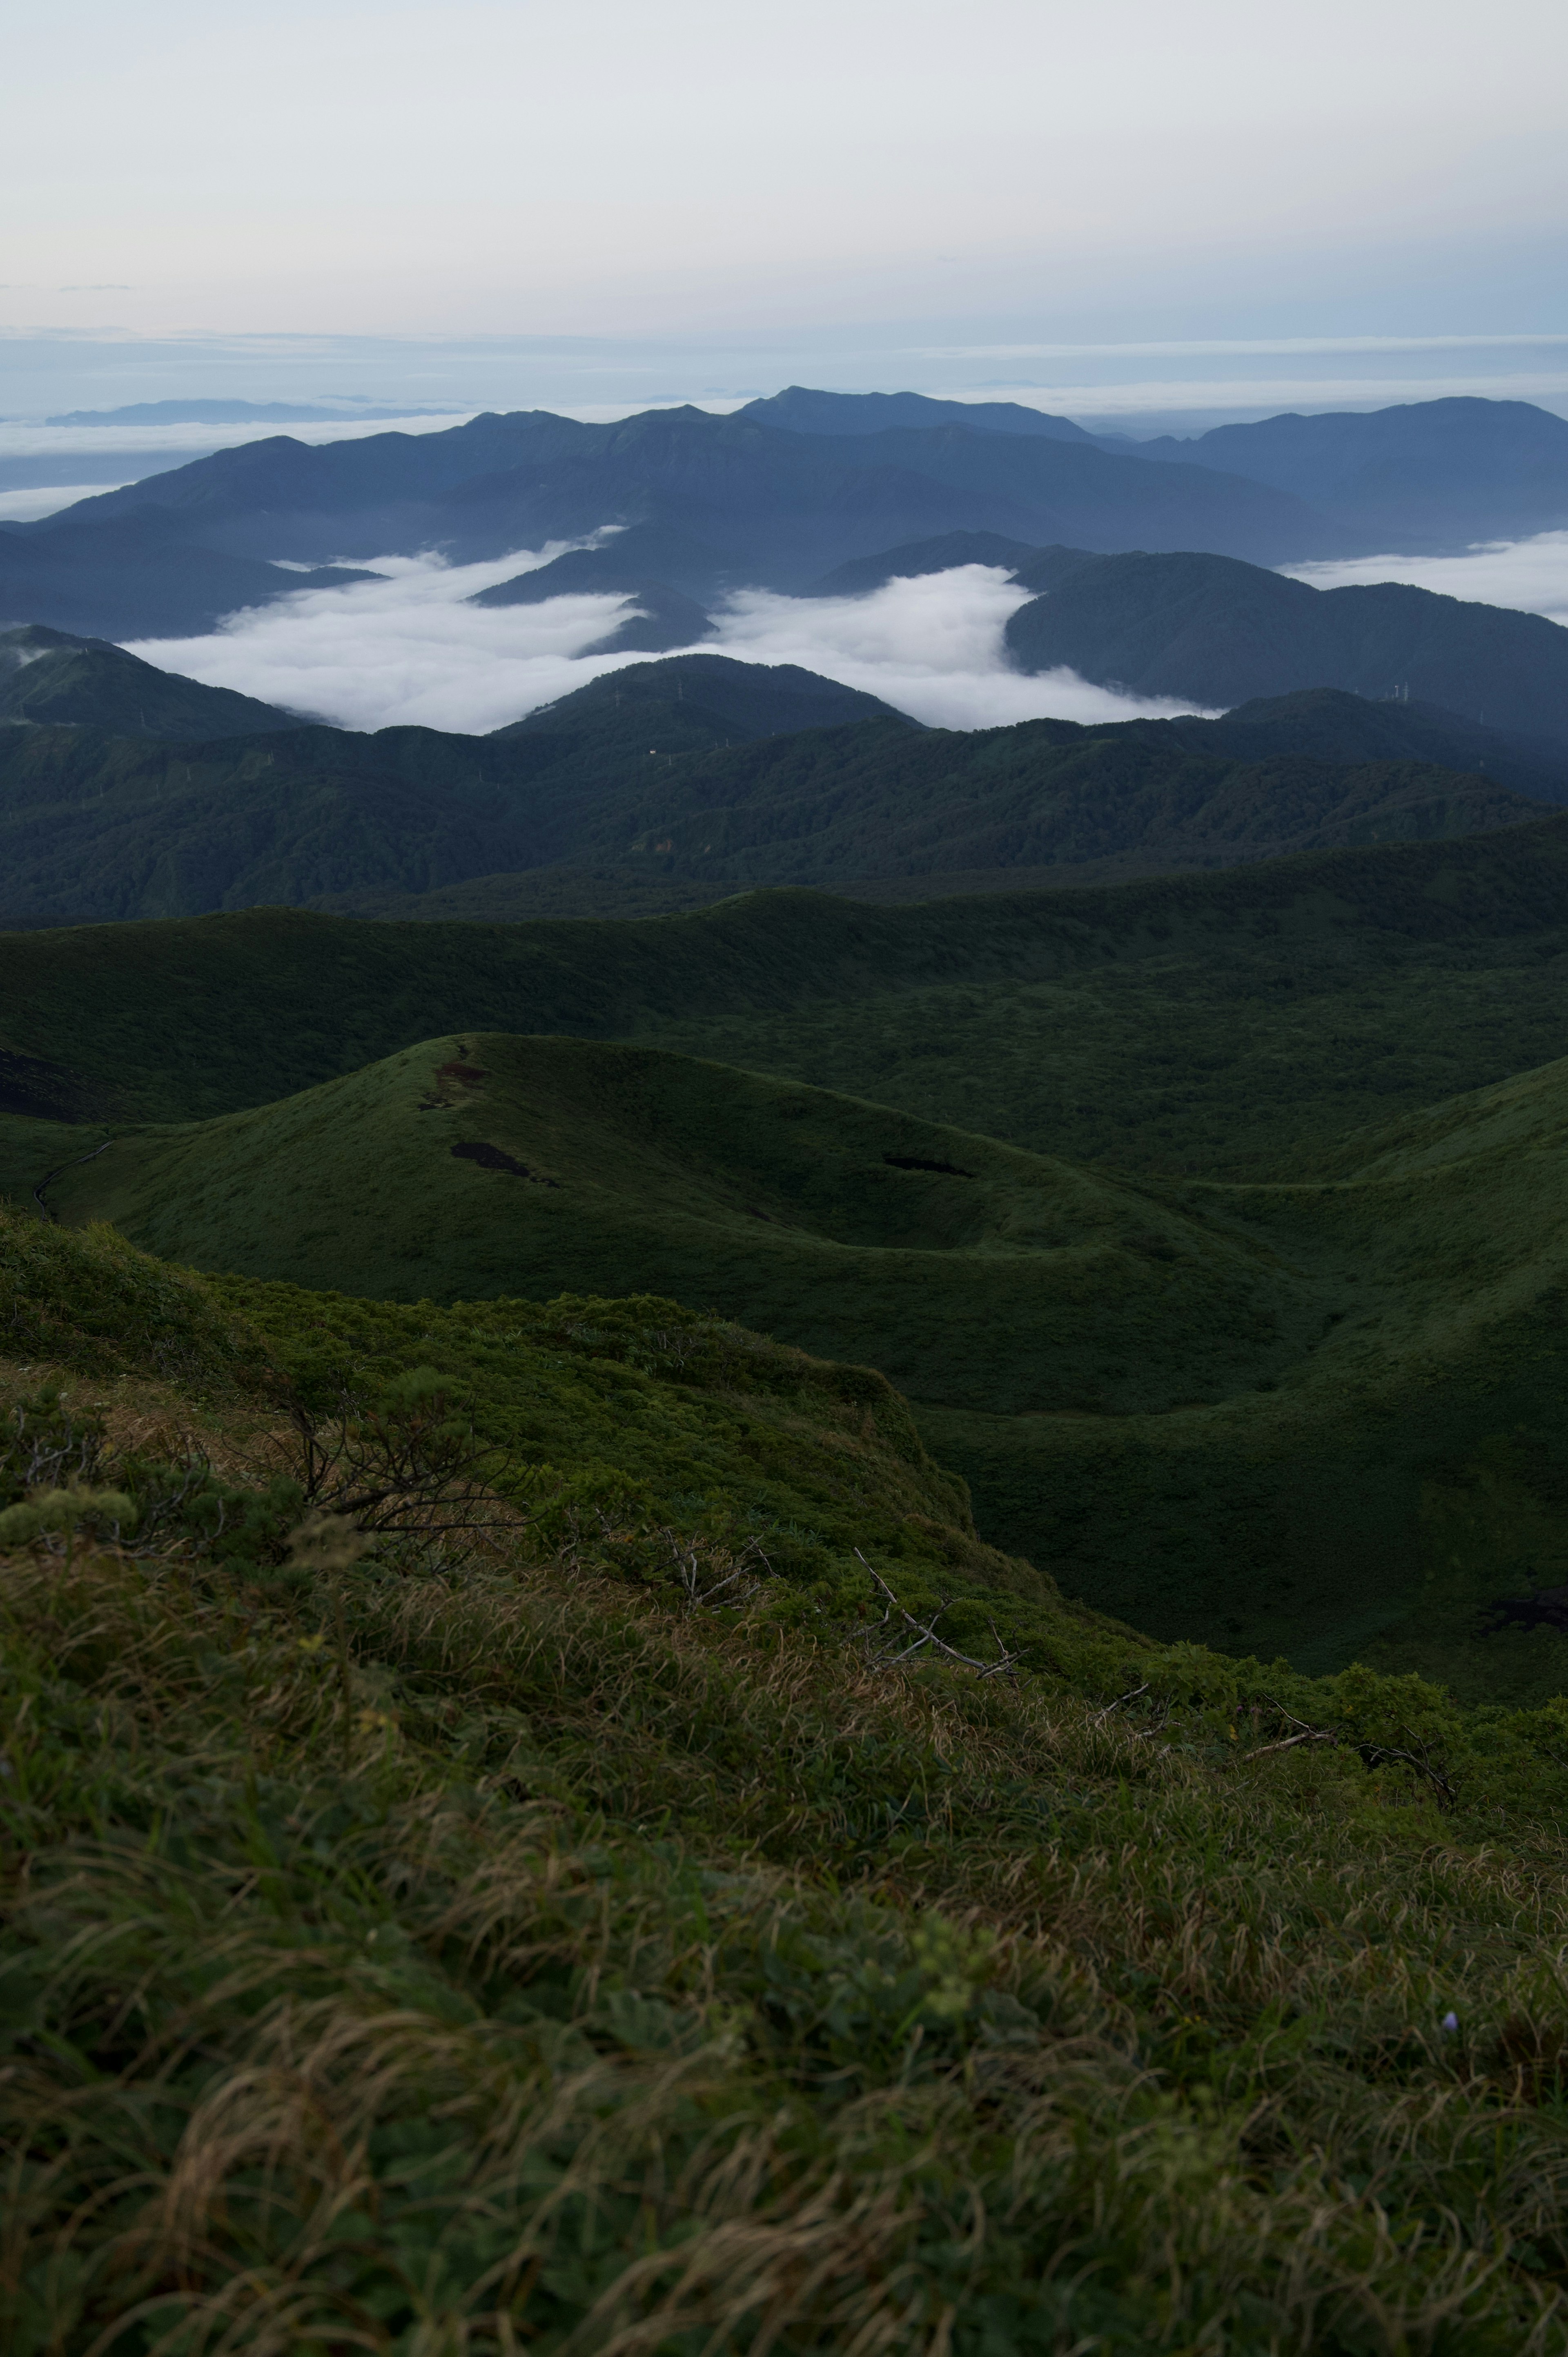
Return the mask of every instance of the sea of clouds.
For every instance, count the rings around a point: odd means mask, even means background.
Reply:
[[[333,589],[303,590],[263,608],[238,613],[208,636],[140,642],[131,650],[161,667],[357,730],[414,723],[450,731],[485,733],[646,654],[589,654],[635,608],[627,597],[578,595],[510,608],[474,607],[474,593],[549,561],[566,543],[475,565],[449,565],[435,554],[373,559],[379,579]],[[714,616],[714,632],[700,647],[748,662],[794,664],[869,692],[929,725],[970,729],[1050,716],[1088,724],[1198,709],[1194,704],[1134,699],[1090,684],[1065,669],[1031,678],[1009,667],[1003,635],[1008,617],[1029,597],[1000,569],[972,565],[934,576],[895,580],[865,597],[802,598],[756,589],[736,592]],[[1382,557],[1288,568],[1317,587],[1395,579],[1458,597],[1534,611],[1568,625],[1568,532],[1443,557]]]
[[[1411,557],[1389,554],[1360,559],[1322,562],[1281,569],[1317,587],[1397,581],[1459,598],[1539,613],[1568,626],[1568,532],[1553,531],[1521,541],[1482,544],[1455,555]]]
[[[630,597],[579,595],[511,608],[474,607],[474,594],[560,554],[559,544],[477,565],[449,565],[435,555],[371,559],[382,580],[308,591],[233,616],[209,636],[136,642],[130,650],[163,668],[360,730],[408,723],[473,734],[499,727],[618,667],[651,659],[646,653],[587,654],[635,608]],[[871,693],[928,724],[969,729],[1050,716],[1086,723],[1193,710],[1192,705],[1121,697],[1063,671],[1028,678],[1007,665],[1002,636],[1009,616],[1030,597],[999,569],[974,565],[893,583],[862,598],[798,598],[754,589],[737,592],[714,618],[714,630],[700,649],[752,663],[792,663]]]

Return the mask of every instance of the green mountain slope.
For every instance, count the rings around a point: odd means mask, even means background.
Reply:
[[[1026,1410],[1101,1398],[1107,1353],[1128,1362],[1122,1401],[1165,1406],[1173,1397],[1278,1370],[1321,1326],[1316,1301],[1245,1233],[1165,1210],[1149,1191],[881,1108],[708,1063],[623,1047],[470,1033],[422,1046],[299,1097],[190,1128],[134,1132],[66,1170],[46,1189],[49,1208],[70,1222],[104,1216],[144,1248],[205,1267],[408,1300],[576,1292],[596,1279],[618,1293],[634,1283],[780,1333],[821,1354],[874,1362],[910,1392],[955,1405]],[[63,1140],[23,1129],[7,1137],[5,1190],[27,1200]]]
[[[1255,860],[1330,845],[1455,835],[1522,822],[1532,807],[1489,768],[1434,768],[1446,745],[1440,716],[1400,727],[1348,695],[1337,712],[1252,710],[1243,723],[1132,723],[1090,729],[1048,720],[983,732],[923,730],[875,699],[800,670],[693,654],[627,668],[485,739],[408,727],[361,733],[281,725],[263,736],[154,742],[72,726],[0,730],[0,844],[5,915],[16,923],[115,920],[310,900],[380,915],[405,898],[494,877],[493,896],[466,895],[463,914],[515,914],[517,873],[573,866],[607,872],[614,898],[681,880],[712,899],[742,887],[780,884],[847,889],[930,876],[983,890],[1015,869],[1037,883],[1066,868],[1075,883]],[[1552,765],[1503,741],[1501,770],[1552,790]],[[1491,737],[1460,727],[1453,749],[1466,763],[1492,759]],[[171,701],[195,728],[209,692],[174,683]],[[577,905],[595,905],[585,877]]]
[[[0,1169],[15,1200],[40,1196],[68,1223],[106,1217],[139,1246],[205,1269],[413,1303],[642,1286],[827,1356],[869,1363],[909,1395],[932,1453],[969,1479],[986,1539],[1048,1567],[1066,1590],[1169,1641],[1187,1637],[1329,1670],[1359,1654],[1527,1693],[1564,1672],[1552,1647],[1482,1642],[1477,1615],[1568,1578],[1568,1356],[1561,1319],[1568,1287],[1568,1061],[1341,1146],[1346,1173],[1302,1185],[1130,1180],[786,1082],[640,1049],[470,1034],[437,1040],[283,1103],[194,1126],[81,1140],[12,1121]],[[1510,1484],[1505,1511],[1487,1485],[1499,1465]]]
[[[749,895],[695,915],[619,924],[371,925],[278,909],[171,923],[0,935],[0,1047],[31,1112],[86,1106],[124,1118],[187,1120],[274,1100],[458,1026],[640,1039],[865,1095],[1042,1151],[1209,1172],[1288,1168],[1321,1136],[1483,1084],[1563,1053],[1568,819],[1451,843],[1391,845],[1096,891],[1024,894],[876,908],[812,894]]]
[[[299,717],[233,691],[208,686],[157,668],[119,647],[31,625],[0,631],[0,722],[85,726],[117,734],[170,739],[195,739],[298,727]]]
[[[9,919],[42,923],[182,915],[216,908],[296,902],[353,889],[419,893],[474,875],[558,859],[582,845],[583,817],[648,769],[771,726],[889,712],[879,701],[795,668],[742,665],[722,658],[693,658],[667,666],[632,666],[597,697],[584,690],[521,729],[478,738],[404,727],[367,734],[285,722],[264,736],[157,743],[75,726],[0,730],[0,907]],[[171,681],[171,701],[199,716],[209,691]],[[719,709],[697,702],[693,691],[710,692]]]
[[[1297,757],[1240,762],[1140,723],[1098,732],[1045,720],[979,732],[927,731],[916,741],[896,722],[811,732],[689,759],[579,814],[578,856],[616,859],[656,877],[688,877],[731,888],[781,886],[853,889],[862,881],[1066,867],[1081,882],[1264,859],[1337,845],[1464,834],[1530,820],[1541,807],[1487,778],[1405,762],[1346,765]]]

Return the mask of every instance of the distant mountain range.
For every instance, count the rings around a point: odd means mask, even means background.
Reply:
[[[1026,548],[1061,544],[1096,553],[1201,551],[1268,565],[1397,548],[1460,547],[1477,536],[1540,531],[1568,520],[1568,424],[1526,404],[1466,400],[1220,430],[1187,445],[1121,442],[1015,404],[956,404],[913,394],[841,395],[795,387],[724,418],[689,408],[652,411],[610,425],[586,425],[538,411],[481,416],[443,432],[377,435],[316,447],[274,435],[103,493],[34,523],[0,526],[0,616],[117,638],[204,630],[223,614],[308,584],[276,567],[440,547],[453,559],[486,559],[618,525],[640,528],[680,554],[639,569],[636,580],[702,600],[745,583],[796,592],[890,545],[958,533],[994,535]]]
[[[371,914],[512,915],[534,907],[657,909],[781,883],[906,898],[1229,866],[1337,845],[1461,835],[1527,821],[1568,794],[1568,759],[1423,706],[1372,703],[1332,691],[1247,706],[1221,721],[1138,722],[1088,728],[1049,720],[975,732],[925,729],[876,699],[800,670],[694,654],[623,668],[486,738],[403,726],[369,734],[301,724],[286,713],[166,675],[126,653],[30,632],[0,680],[0,922],[63,924],[313,902]]]
[[[1364,413],[1288,414],[1255,423],[1225,425],[1191,438],[1090,435],[1070,421],[1012,403],[964,404],[912,394],[843,395],[794,387],[739,413],[798,432],[843,436],[898,426],[971,425],[971,430],[1069,440],[1139,461],[1203,467],[1262,484],[1302,501],[1359,551],[1407,554],[1460,547],[1474,540],[1529,535],[1568,523],[1568,421],[1527,403],[1456,396]]]

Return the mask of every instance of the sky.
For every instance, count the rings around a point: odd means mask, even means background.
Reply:
[[[1428,391],[1509,391],[1568,409],[1568,142],[1562,137],[1568,20],[1559,0],[795,0],[789,9],[735,8],[732,0],[271,0],[263,12],[194,0],[81,0],[69,11],[24,11],[8,26],[0,116],[0,213],[10,228],[0,267],[0,416],[35,419],[62,409],[169,396],[360,397],[461,410],[542,405],[604,415],[663,400],[736,401],[790,382],[1018,396],[1134,431],[1298,406],[1369,405]]]

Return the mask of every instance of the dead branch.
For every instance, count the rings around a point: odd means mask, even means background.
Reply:
[[[894,1655],[884,1657],[875,1666],[891,1669],[929,1645],[949,1658],[973,1671],[985,1679],[999,1674],[1015,1676],[1019,1656],[1002,1651],[999,1660],[989,1664],[965,1654],[940,1638],[932,1626],[919,1621],[903,1607],[886,1580],[857,1548],[853,1551],[886,1598],[891,1609],[916,1635],[916,1641]],[[886,1627],[892,1614],[886,1610],[879,1627]],[[939,1618],[948,1606],[942,1604],[934,1618]]]
[[[1097,1727],[1104,1723],[1112,1713],[1125,1705],[1136,1700],[1150,1691],[1149,1682],[1145,1682],[1119,1696],[1095,1716],[1090,1724]]]

